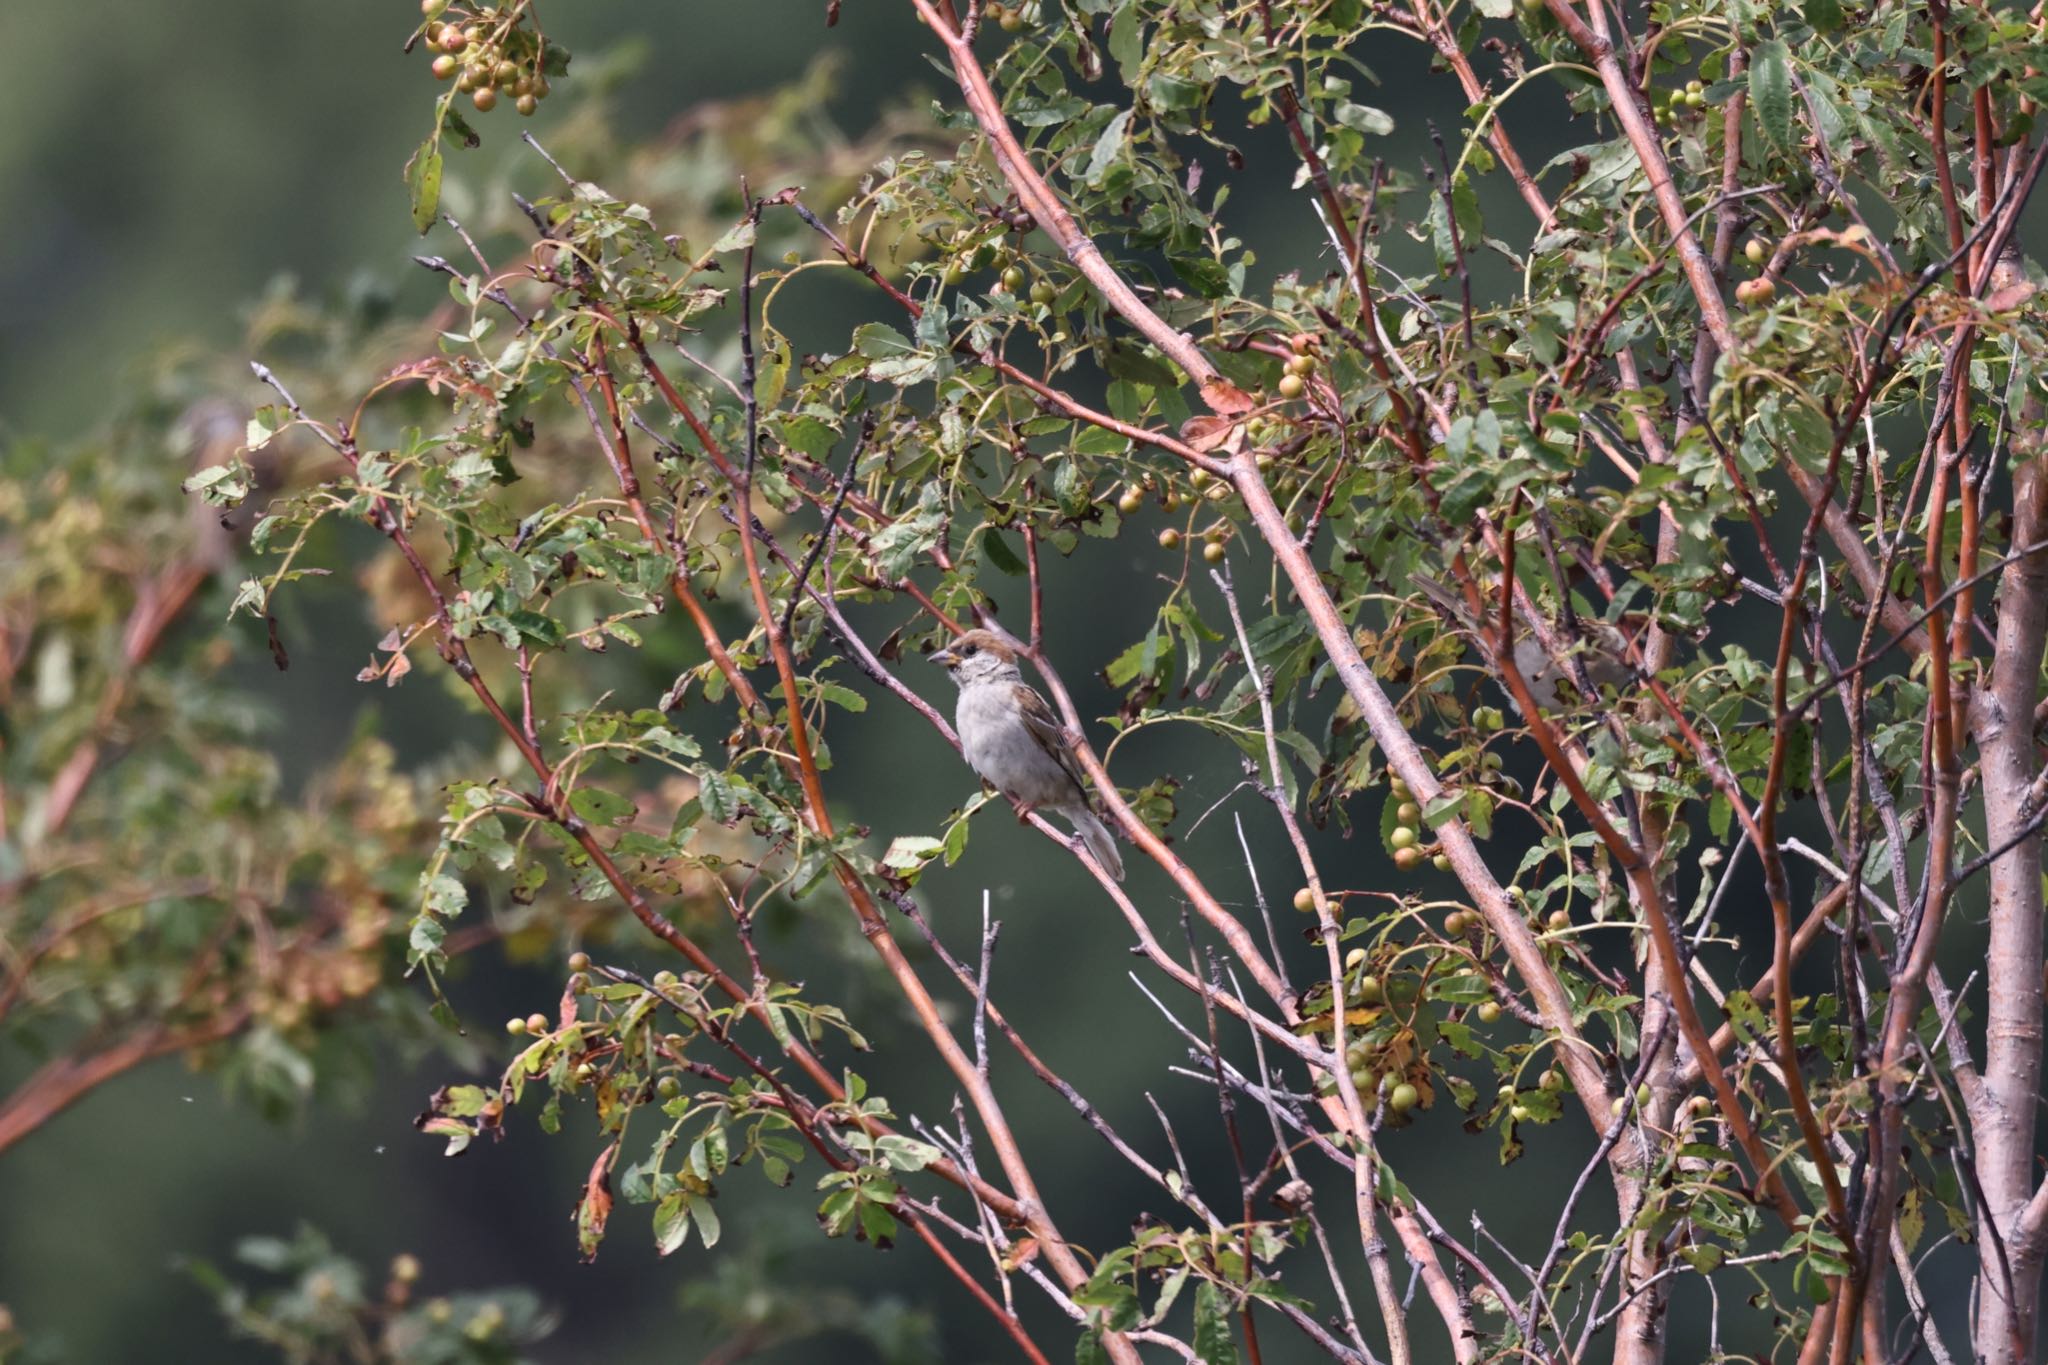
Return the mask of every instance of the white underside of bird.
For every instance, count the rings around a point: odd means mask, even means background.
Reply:
[[[960,688],[955,721],[965,759],[984,780],[1025,809],[1057,814],[1071,824],[1094,861],[1113,878],[1121,881],[1124,869],[1113,835],[1091,808],[1088,781],[1058,720],[1045,700],[1022,679],[1014,650],[989,632],[974,630],[932,658],[947,668]]]
[[[1007,796],[1025,806],[1062,817],[1074,827],[1098,864],[1120,881],[1124,871],[1113,836],[1090,807],[1082,784],[1041,738],[1027,712],[985,687],[968,687],[960,693],[955,722],[963,740],[963,753],[974,770]]]

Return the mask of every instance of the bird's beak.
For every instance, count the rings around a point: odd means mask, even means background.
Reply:
[[[960,660],[949,648],[942,648],[928,656],[929,661],[949,670],[957,666]]]

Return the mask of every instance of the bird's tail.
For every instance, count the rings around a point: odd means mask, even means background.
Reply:
[[[1076,807],[1064,812],[1072,823],[1093,858],[1116,881],[1123,881],[1124,869],[1113,834],[1094,813],[1085,807]]]

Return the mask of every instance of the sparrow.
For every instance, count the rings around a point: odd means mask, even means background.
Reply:
[[[1561,701],[1560,682],[1578,682],[1569,655],[1573,643],[1558,625],[1552,624],[1552,636],[1560,651],[1552,656],[1528,630],[1516,631],[1512,652],[1515,668],[1523,676],[1537,705],[1545,711],[1558,709]],[[1625,689],[1636,677],[1628,661],[1629,637],[1615,624],[1581,617],[1578,621],[1586,639],[1576,652],[1587,678],[1595,687],[1612,686]],[[1480,633],[1464,600],[1451,587],[1419,573],[1414,578],[1415,585],[1460,629],[1476,636]]]
[[[1121,882],[1124,868],[1112,834],[1091,808],[1087,780],[1053,711],[1041,695],[1023,681],[1015,651],[994,633],[976,628],[929,657],[948,671],[959,690],[956,725],[964,757],[982,778],[1019,805],[1024,815],[1038,808],[1063,816],[1071,825],[1099,867]]]

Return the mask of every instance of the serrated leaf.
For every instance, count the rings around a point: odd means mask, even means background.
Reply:
[[[1793,145],[1792,122],[1792,99],[1788,52],[1782,40],[1773,38],[1757,44],[1752,53],[1749,77],[1751,101],[1768,140],[1781,153],[1791,152]]]
[[[881,861],[885,867],[901,870],[912,870],[920,867],[932,858],[940,855],[946,847],[943,840],[927,836],[899,836],[891,842]]]
[[[1205,1280],[1197,1287],[1194,1314],[1194,1328],[1192,1342],[1195,1352],[1206,1365],[1236,1365],[1239,1359],[1223,1295],[1213,1281]]]

